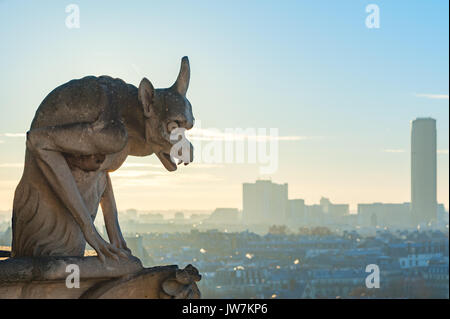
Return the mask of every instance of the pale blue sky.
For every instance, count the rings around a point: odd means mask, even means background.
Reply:
[[[448,1],[150,1],[0,1],[0,134],[26,132],[40,102],[55,87],[71,79],[91,74],[96,75],[107,74],[137,85],[144,75],[157,87],[171,86],[178,71],[180,57],[189,55],[193,74],[188,94],[196,119],[200,119],[204,128],[277,127],[281,135],[309,137],[301,141],[280,142],[280,169],[270,177],[276,182],[288,182],[290,198],[305,198],[308,204],[318,201],[321,195],[330,197],[332,201],[351,203],[379,201],[400,202],[409,201],[409,121],[421,115],[437,118],[438,138],[438,200],[448,205],[448,153],[449,117],[448,83],[449,34]],[[241,207],[241,183],[254,181],[260,175],[253,165],[228,164],[221,167],[186,167],[169,176],[160,168],[153,168],[162,178],[143,186],[124,186],[117,196],[120,209],[133,205],[149,209],[166,207],[170,199],[174,208],[213,208],[217,206]],[[23,162],[24,139],[0,136],[0,209],[10,208],[13,193],[22,169],[9,164]],[[79,4],[81,29],[67,29],[65,7],[71,3]],[[367,29],[365,8],[371,2],[380,7],[380,29]],[[130,161],[158,164],[156,159],[130,159]],[[421,94],[444,94],[440,99],[416,96]],[[174,195],[170,190],[175,183],[181,190]],[[141,200],[142,192],[152,194]]]

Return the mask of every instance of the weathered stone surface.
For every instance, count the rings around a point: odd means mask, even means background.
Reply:
[[[138,258],[131,256],[127,259],[123,258],[119,260],[107,259],[103,263],[96,257],[68,257],[64,256],[56,257],[42,256],[44,257],[26,257],[10,258],[0,262],[0,282],[34,281],[57,280],[65,280],[68,274],[66,271],[68,265],[74,264],[78,266],[80,270],[80,279],[114,278],[137,272],[143,269],[141,262]]]
[[[111,261],[101,264],[97,257],[23,257],[0,261],[0,299],[58,299],[62,298],[67,299],[81,298],[88,299],[106,298],[111,299],[117,298],[124,299],[147,299],[200,298],[200,293],[195,282],[202,278],[193,266],[189,265],[184,269],[178,269],[177,265],[148,268],[143,268],[139,260],[133,257],[129,260]],[[80,288],[68,288],[66,284],[67,273],[65,267],[70,264],[77,264],[80,269]],[[167,289],[168,285],[172,289]]]
[[[80,298],[111,299],[121,298],[156,299],[197,299],[201,296],[199,291],[195,282],[200,280],[198,273],[194,267],[188,265],[184,270],[180,270],[177,266],[163,266],[144,269],[138,273],[120,278],[113,281],[105,282],[100,282],[84,293]],[[179,281],[179,273],[187,273],[185,280]],[[175,288],[170,291],[163,289],[169,283]],[[198,275],[190,274],[192,267]]]

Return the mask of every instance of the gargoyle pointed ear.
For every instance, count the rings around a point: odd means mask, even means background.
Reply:
[[[154,88],[150,81],[146,78],[143,78],[140,83],[138,90],[138,98],[142,105],[145,118],[146,117],[150,117],[150,112],[153,102],[154,92]]]
[[[190,68],[189,61],[187,56],[186,56],[182,58],[180,71],[178,77],[176,81],[173,85],[172,88],[176,90],[180,95],[185,96],[188,89],[190,78]]]

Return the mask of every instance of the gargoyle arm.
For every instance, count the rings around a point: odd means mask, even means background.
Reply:
[[[86,240],[96,251],[100,260],[104,261],[106,256],[118,259],[118,255],[127,258],[126,254],[114,246],[108,243],[100,236],[95,227],[69,167],[62,153],[90,155],[100,153],[104,154],[115,153],[123,149],[127,139],[127,135],[123,133],[124,128],[116,124],[112,126],[106,126],[102,123],[96,122],[92,123],[80,123],[32,129],[27,133],[27,147],[34,155],[38,165],[53,190],[68,209],[84,234]]]
[[[108,172],[106,176],[107,181],[105,190],[102,197],[100,203],[102,210],[105,224],[109,240],[111,244],[118,248],[126,250],[129,253],[131,253],[127,246],[122,234],[119,224],[118,219],[118,215],[114,195],[111,180]]]

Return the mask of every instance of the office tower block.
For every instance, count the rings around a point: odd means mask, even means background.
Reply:
[[[412,121],[411,128],[411,204],[412,220],[415,225],[426,223],[436,220],[437,210],[437,189],[436,136],[436,120],[431,118],[418,118]]]
[[[269,180],[258,180],[254,183],[243,183],[243,222],[247,224],[283,224],[286,222],[286,218],[288,198],[288,184],[277,184],[273,183]]]

